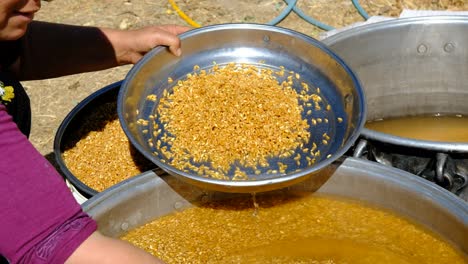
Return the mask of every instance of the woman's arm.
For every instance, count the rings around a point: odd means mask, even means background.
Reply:
[[[0,192],[1,196],[0,209],[1,214],[0,237],[0,253],[9,259],[13,263],[41,263],[48,264],[69,263],[160,263],[158,259],[138,248],[126,242],[104,236],[98,233],[96,223],[80,206],[73,197],[64,180],[51,164],[40,154],[19,130],[12,118],[6,111],[6,107],[0,103]]]
[[[97,231],[82,243],[66,262],[66,264],[126,264],[130,263],[149,264],[159,264],[163,262],[145,251],[130,244],[130,243],[117,239],[104,236]]]
[[[190,28],[174,25],[150,26],[135,30],[119,30],[113,29],[50,23],[46,22],[35,21],[30,24],[27,32],[23,39],[22,51],[19,61],[15,63],[12,69],[20,80],[30,80],[51,78],[78,73],[102,70],[121,65],[135,63],[146,53],[156,46],[168,46],[171,52],[180,56],[180,41],[177,35],[188,30]]]

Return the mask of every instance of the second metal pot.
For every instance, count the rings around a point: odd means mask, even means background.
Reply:
[[[368,109],[367,120],[425,114],[457,114],[468,115],[468,90],[465,86],[468,82],[468,17],[461,17],[432,16],[426,17],[398,19],[357,27],[334,35],[323,40],[329,47],[345,60],[357,74],[363,85]],[[368,153],[370,157],[384,164],[395,166],[433,181],[456,193],[462,192],[468,181],[468,143],[452,143],[409,139],[375,131],[364,128],[362,132],[361,140],[356,149],[355,156],[362,156]]]

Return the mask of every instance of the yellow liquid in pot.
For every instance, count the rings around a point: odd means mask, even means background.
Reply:
[[[464,116],[432,116],[423,115],[419,116],[410,116],[406,117],[392,118],[376,121],[367,122],[365,127],[369,129],[397,136],[414,139],[423,140],[447,142],[457,142],[464,143],[468,142],[468,117]]]
[[[448,264],[467,263],[465,256],[428,230],[390,212],[355,202],[336,198],[313,195],[299,195],[295,196],[280,194],[261,196],[257,194],[255,207],[251,197],[231,199],[221,202],[205,204],[163,217],[130,232],[121,238],[142,248],[169,263],[345,263],[349,264],[366,263],[389,263],[393,264],[406,263],[429,263]]]

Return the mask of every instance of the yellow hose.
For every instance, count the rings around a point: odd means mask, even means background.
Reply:
[[[175,2],[174,0],[168,0],[168,1],[171,5],[173,9],[177,12],[180,17],[190,25],[194,27],[201,27],[201,25],[194,21],[181,10]]]

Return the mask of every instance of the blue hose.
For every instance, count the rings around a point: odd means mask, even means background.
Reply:
[[[296,5],[298,0],[283,0],[287,5],[287,7],[283,9],[281,13],[276,17],[266,24],[271,25],[275,25],[279,23],[283,20],[293,11],[301,18],[307,22],[321,29],[327,31],[332,30],[335,28],[319,21],[313,18],[308,16]],[[201,27],[197,23],[193,21],[184,13],[180,10],[173,0],[169,0],[169,1],[173,7],[182,18],[191,25],[193,25],[196,27]],[[359,13],[363,18],[367,20],[369,16],[366,11],[362,8],[357,0],[352,0],[353,4]]]
[[[362,7],[359,3],[358,0],[352,0],[352,2],[355,7],[359,13],[365,20],[369,19],[369,15],[367,13]]]
[[[287,6],[279,15],[269,22],[266,24],[271,25],[275,25],[279,23],[286,18],[293,9],[295,6],[298,0],[292,0],[291,2],[287,1],[286,0]]]
[[[279,23],[283,20],[289,15],[291,11],[294,11],[296,14],[309,23],[322,29],[327,31],[330,30],[334,29],[334,28],[310,17],[308,16],[296,5],[298,0],[284,0],[287,5],[287,6],[279,15],[269,22],[266,24],[271,25],[275,25]]]
[[[297,5],[293,5],[293,10],[296,14],[309,23],[317,27],[327,31],[331,30],[335,29],[334,28],[315,19],[306,15]],[[289,5],[287,6],[291,5],[292,1],[293,0],[283,0]]]

